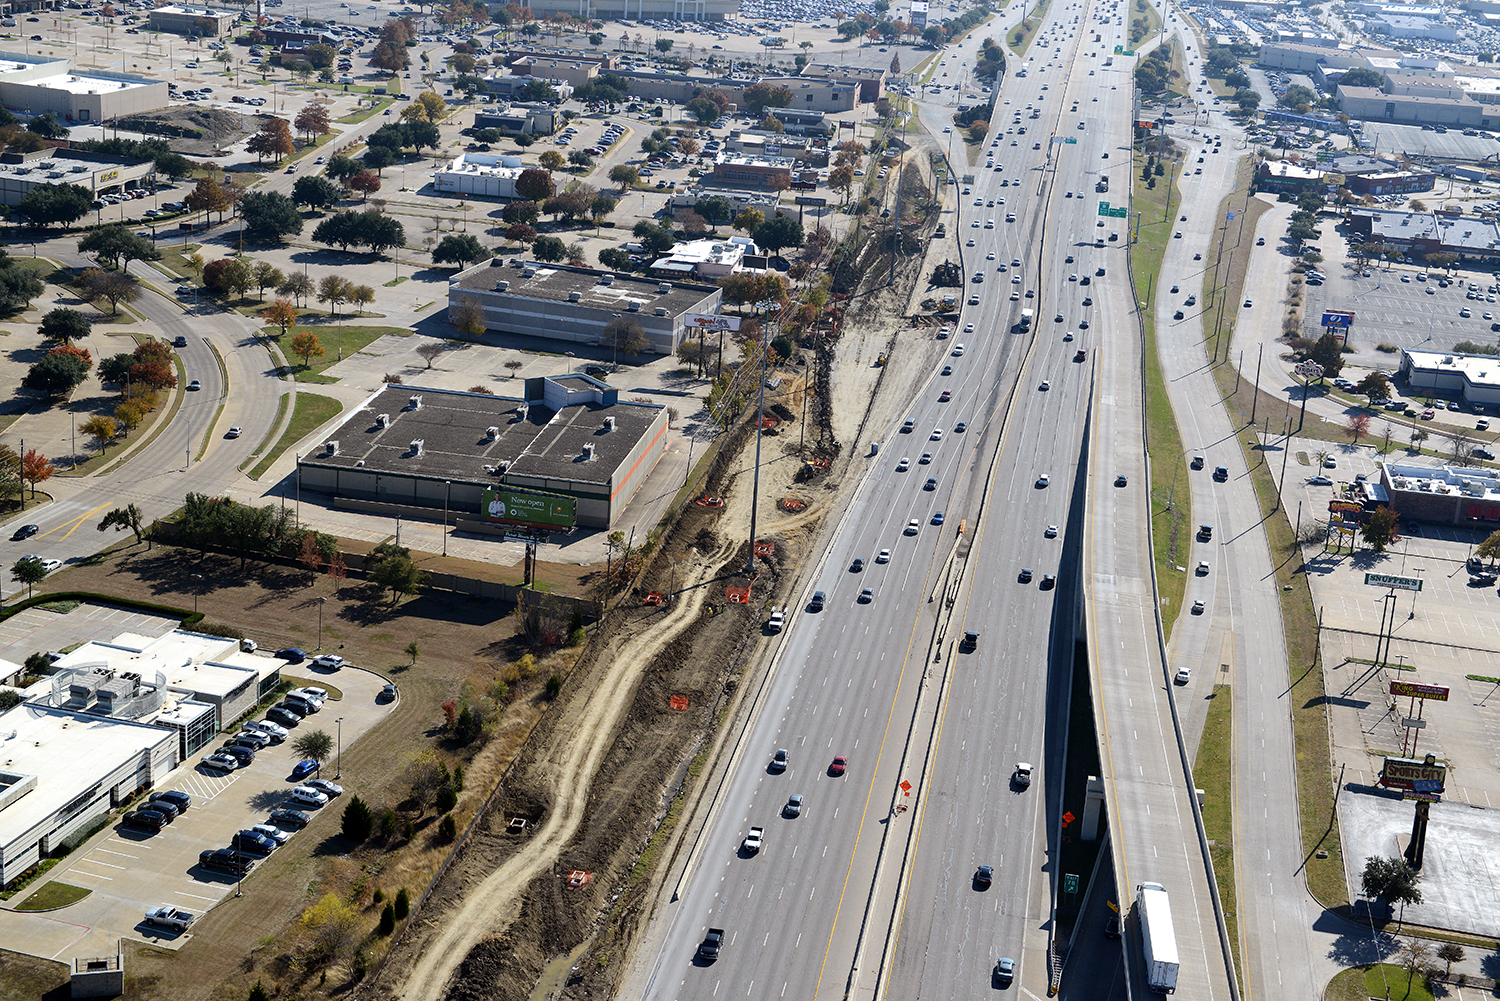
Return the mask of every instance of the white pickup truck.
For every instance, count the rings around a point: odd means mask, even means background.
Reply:
[[[784,609],[773,609],[767,623],[767,629],[772,633],[779,633],[782,629],[784,625],[786,617],[786,613]]]
[[[144,919],[147,924],[167,929],[176,932],[184,932],[196,919],[196,915],[191,912],[163,904],[145,911]]]
[[[742,843],[742,850],[750,854],[758,853],[762,846],[763,840],[763,827],[752,827]]]

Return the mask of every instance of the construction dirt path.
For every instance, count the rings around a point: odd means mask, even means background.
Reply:
[[[698,577],[684,582],[684,595],[648,630],[630,631],[596,662],[607,666],[583,706],[572,715],[566,733],[554,744],[538,770],[551,781],[552,809],[522,848],[481,882],[467,890],[457,908],[443,913],[435,935],[420,942],[421,956],[406,978],[399,995],[408,1001],[442,1001],[452,975],[480,939],[513,922],[520,903],[518,891],[551,867],[582,824],[594,776],[623,716],[632,704],[628,694],[639,678],[639,665],[650,662],[685,626],[697,618],[710,591],[705,578],[730,554],[727,547],[700,562]]]

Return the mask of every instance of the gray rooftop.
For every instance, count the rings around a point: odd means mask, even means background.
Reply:
[[[516,260],[511,265],[497,266],[499,258],[488,266],[477,266],[459,274],[452,280],[461,287],[472,291],[494,292],[499,281],[509,282],[509,288],[505,294],[555,302],[570,302],[570,293],[580,293],[579,306],[607,310],[626,309],[632,300],[639,302],[643,309],[666,308],[671,315],[689,310],[713,292],[713,287],[693,283],[667,282],[592,269],[552,265]],[[608,285],[601,280],[604,275],[613,275]]]
[[[569,405],[557,412],[534,402],[522,413],[522,399],[388,384],[328,436],[339,443],[338,455],[321,448],[300,459],[305,464],[333,468],[360,468],[369,472],[485,484],[501,482],[486,467],[506,466],[507,475],[552,477],[606,485],[618,466],[661,412],[661,407],[630,403]],[[571,375],[552,380],[566,388],[576,390],[597,389],[602,385],[585,376]],[[595,455],[587,460],[582,445],[592,441]],[[605,428],[604,417],[614,417],[615,429]],[[379,426],[378,416],[389,415],[388,426]],[[423,442],[420,454],[411,446],[416,439]],[[411,398],[421,397],[421,406],[413,408]],[[493,440],[487,432],[490,427],[498,429]]]

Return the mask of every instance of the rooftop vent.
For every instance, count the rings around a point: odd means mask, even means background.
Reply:
[[[496,426],[491,426],[486,429],[487,438],[492,441],[497,439],[499,435],[499,428]]]
[[[507,262],[504,258],[496,257],[490,260],[489,265],[492,267],[504,267]]]
[[[606,431],[612,431],[616,429],[616,418],[612,416],[606,416],[603,421],[603,426]]]
[[[633,312],[637,312],[641,309],[642,303],[637,300],[629,300],[627,304],[627,310]]]
[[[425,443],[425,439],[413,439],[410,443],[411,454],[415,457],[419,457],[423,455]]]
[[[78,163],[70,168],[72,173],[84,173],[88,172],[88,167]]]
[[[605,273],[600,276],[600,284],[608,286],[613,284],[615,277],[612,273]]]
[[[580,302],[583,294],[577,290],[568,292],[568,301],[575,303]]]
[[[422,406],[422,395],[412,395],[409,399],[409,409],[414,410],[420,410]]]
[[[664,294],[669,293],[672,289],[672,285],[667,282],[662,282],[658,284],[658,294]]]
[[[325,445],[328,455],[332,456],[340,454],[340,442],[337,440],[328,440]]]
[[[498,281],[495,286],[495,291],[502,292],[508,291],[510,287],[510,281]]]
[[[379,414],[376,418],[376,426],[382,428],[390,427],[390,414]]]
[[[591,459],[594,457],[595,449],[594,443],[590,442],[584,444],[583,449],[583,454],[586,459]]]
[[[523,268],[522,275],[526,278],[532,278],[536,276],[536,268],[528,266]]]
[[[664,317],[668,315],[668,310],[664,307],[659,306],[655,308],[655,315],[659,317]]]
[[[529,407],[523,404],[517,410],[518,419],[523,421],[527,418]]]

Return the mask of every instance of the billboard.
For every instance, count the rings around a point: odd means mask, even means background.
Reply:
[[[485,488],[481,495],[481,515],[485,521],[495,524],[532,525],[544,528],[568,531],[575,526],[575,498],[566,496],[517,491],[503,488]]]
[[[1436,760],[1434,756],[1429,755],[1423,759],[1396,758],[1386,757],[1379,782],[1386,787],[1416,792],[1441,793],[1445,785],[1447,764]]]
[[[1331,310],[1325,310],[1322,315],[1321,325],[1325,327],[1338,327],[1347,328],[1352,326],[1355,314],[1349,311]]]
[[[1389,690],[1392,695],[1440,701],[1447,701],[1450,693],[1450,688],[1446,686],[1432,685],[1406,681],[1391,681]]]
[[[716,314],[689,313],[684,316],[688,327],[709,332],[730,331],[738,331],[740,326],[740,319],[736,317]]]
[[[1386,587],[1402,590],[1418,592],[1422,590],[1423,577],[1409,577],[1396,575],[1371,573],[1367,572],[1364,576],[1364,583],[1369,586]]]

